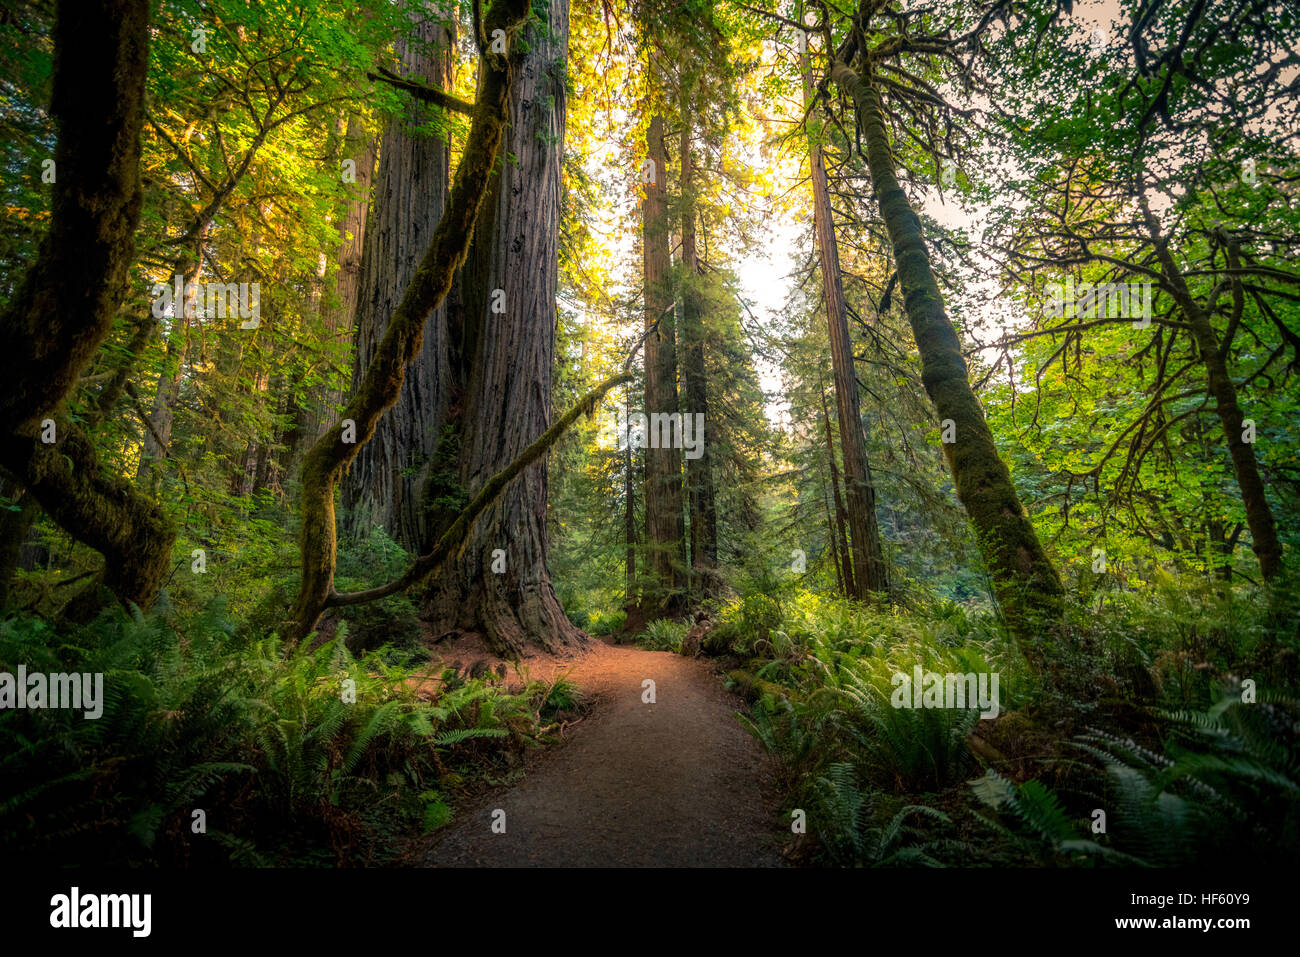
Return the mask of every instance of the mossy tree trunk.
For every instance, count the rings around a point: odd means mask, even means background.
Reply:
[[[461,399],[450,427],[457,433],[457,462],[434,463],[439,470],[454,469],[458,487],[471,497],[530,445],[551,421],[563,146],[566,121],[565,65],[568,59],[568,0],[549,0],[544,19],[533,20],[521,36],[528,52],[517,57],[510,97],[509,130],[502,143],[500,173],[493,180],[458,287],[459,345],[454,351],[452,376]],[[501,494],[470,531],[455,560],[432,582],[422,601],[422,614],[438,634],[468,632],[482,635],[497,654],[515,658],[531,646],[555,653],[582,646],[586,638],[566,617],[549,578],[546,521],[548,474],[544,457],[526,469]],[[456,516],[445,509],[431,513],[439,533]]]
[[[509,112],[511,69],[508,53],[493,53],[489,47],[482,52],[480,84],[467,139],[443,216],[434,231],[420,263],[395,310],[360,385],[342,413],[339,424],[326,431],[307,453],[303,463],[300,544],[301,579],[299,592],[292,609],[288,638],[293,643],[310,634],[333,595],[336,554],[335,489],[344,471],[375,434],[380,419],[400,398],[406,369],[422,349],[427,316],[443,302],[467,253],[482,203],[491,182]],[[506,31],[512,44],[530,9],[527,0],[497,0],[488,11],[484,28],[488,37],[497,29]],[[355,442],[344,442],[346,427],[355,429]]]
[[[0,464],[67,533],[105,555],[104,581],[120,599],[147,606],[156,595],[168,567],[174,530],[153,504],[116,473],[101,466],[88,433],[68,416],[65,404],[78,379],[110,333],[130,273],[141,204],[140,164],[145,82],[148,68],[149,6],[144,0],[65,0],[58,5],[55,24],[52,110],[59,128],[49,230],[19,291],[0,317],[0,364],[6,388],[0,394]],[[42,442],[42,421],[54,420],[56,442]]]
[[[1030,664],[1040,668],[1045,659],[1045,629],[1058,622],[1063,613],[1064,590],[1056,570],[1050,562],[1021,503],[970,383],[956,330],[946,315],[942,296],[932,270],[919,218],[898,181],[879,93],[869,73],[861,76],[839,59],[832,64],[831,77],[854,102],[866,152],[875,196],[891,242],[906,312],[922,363],[922,381],[941,421],[955,427],[955,441],[942,445],[957,491],[975,531],[979,549],[992,578],[994,590],[1008,624]]]

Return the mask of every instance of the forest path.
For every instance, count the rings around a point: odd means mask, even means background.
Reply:
[[[566,740],[531,757],[520,784],[491,793],[440,834],[424,862],[430,866],[780,866],[778,819],[763,752],[734,716],[740,701],[727,692],[705,661],[596,642],[588,655],[558,665],[595,704],[586,717],[569,730]],[[505,811],[506,833],[492,833],[492,814],[497,807]],[[643,680],[655,681],[655,704],[643,703]]]

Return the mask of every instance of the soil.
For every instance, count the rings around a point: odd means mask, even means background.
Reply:
[[[584,718],[566,729],[561,742],[531,755],[521,783],[487,794],[472,807],[458,809],[457,820],[436,835],[424,861],[427,866],[570,866],[755,867],[780,866],[782,830],[766,756],[735,716],[744,704],[725,690],[708,661],[596,642],[585,655],[567,660],[548,658],[525,659],[513,677],[549,678],[564,671],[593,706]],[[472,661],[486,658],[471,647],[438,648],[442,660]],[[493,811],[505,811],[505,833],[493,833]],[[655,703],[643,701],[645,679],[654,681]]]

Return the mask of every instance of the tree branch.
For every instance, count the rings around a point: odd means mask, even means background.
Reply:
[[[467,115],[473,115],[474,104],[438,89],[417,81],[406,79],[382,66],[377,73],[368,71],[367,78],[386,83],[410,93],[418,99],[441,107]]]

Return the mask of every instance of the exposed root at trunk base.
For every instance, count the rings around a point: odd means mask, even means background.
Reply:
[[[467,594],[459,594],[445,588],[425,601],[420,618],[430,623],[434,634],[459,633],[480,635],[494,655],[507,660],[516,660],[538,650],[561,658],[587,652],[593,640],[567,619],[549,581],[514,593],[480,584],[472,587]]]

